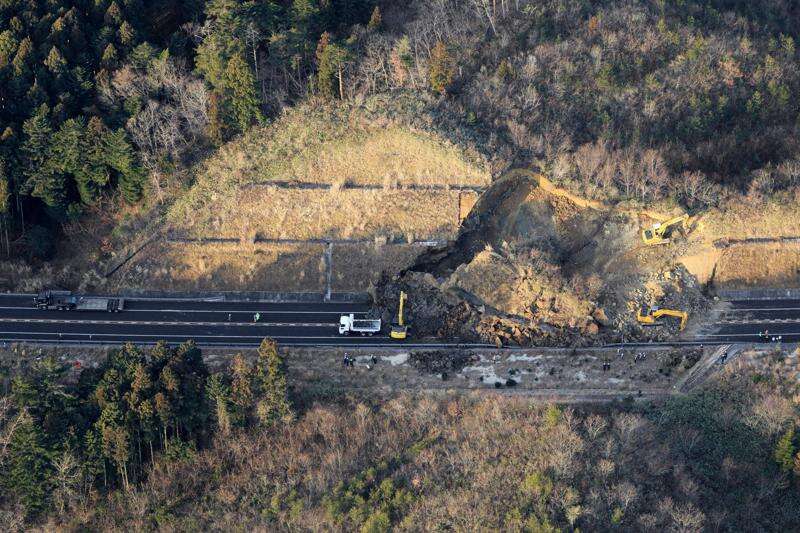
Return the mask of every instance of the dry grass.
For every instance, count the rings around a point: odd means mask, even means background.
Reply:
[[[314,244],[280,245],[198,244],[161,244],[151,246],[134,262],[125,268],[117,282],[119,286],[178,291],[205,290],[239,290],[290,291],[322,291],[324,286],[322,255],[323,246]]]
[[[800,217],[797,216],[799,204],[797,199],[792,197],[778,197],[761,202],[740,198],[706,214],[701,221],[703,233],[710,239],[740,239],[764,237],[800,236]]]
[[[800,285],[800,248],[796,245],[776,245],[737,246],[723,250],[718,261],[714,280],[716,286],[722,288],[771,287],[796,287]]]
[[[324,244],[277,244],[267,243],[245,244],[232,243],[194,244],[161,244],[150,247],[122,271],[116,281],[117,287],[180,291],[209,290],[243,290],[321,292],[325,289]],[[332,255],[332,287],[334,291],[365,291],[385,272],[392,274],[413,264],[418,255],[426,249],[420,245],[385,245],[367,244],[334,244]]]
[[[237,207],[225,201],[234,197],[241,188],[254,184],[276,182],[307,182],[328,184],[339,187],[347,183],[385,186],[406,185],[462,185],[485,186],[492,180],[485,162],[467,157],[465,152],[436,135],[393,123],[370,122],[361,112],[342,108],[318,108],[303,106],[288,113],[272,125],[249,132],[246,136],[223,147],[199,172],[192,188],[176,202],[169,216],[170,221],[180,226],[184,218],[196,211],[214,211],[218,213]]]
[[[464,158],[460,151],[429,134],[398,127],[369,132],[367,139],[356,139],[346,138],[337,142],[325,143],[318,152],[293,160],[291,169],[292,178],[306,182],[318,182],[381,185],[456,185],[485,186],[491,179],[487,172],[474,166]]]
[[[319,239],[368,240],[370,244],[334,249],[334,286],[336,290],[363,290],[384,270],[394,273],[414,262],[420,247],[377,246],[371,242],[455,239],[461,221],[475,201],[476,193],[450,190],[451,186],[486,186],[492,180],[486,162],[468,149],[459,148],[435,134],[409,126],[409,114],[387,112],[385,102],[373,110],[368,103],[363,106],[320,107],[308,105],[291,110],[273,124],[253,131],[225,146],[199,170],[194,184],[170,209],[166,219],[173,230],[189,237],[238,238],[243,246],[175,245],[151,250],[147,258],[128,269],[120,285],[150,286],[186,289],[268,289],[316,291],[322,289],[322,246],[261,246],[253,250],[246,245],[257,238],[305,240]],[[330,184],[331,190],[289,188],[269,185],[276,182]],[[412,185],[439,186],[445,190],[409,190],[398,188]],[[375,189],[343,189],[346,184],[379,186]]]
[[[367,190],[351,189],[325,191],[268,187],[242,190],[231,196],[219,199],[211,209],[189,211],[176,226],[188,229],[190,234],[199,237],[218,237],[246,239],[254,237],[284,239],[371,239],[378,237],[397,238],[405,240],[455,238],[459,224],[459,192],[453,191]]]
[[[334,291],[362,291],[367,289],[370,283],[376,283],[383,272],[393,274],[412,265],[420,253],[425,252],[425,247],[418,245],[367,245],[341,244],[333,246],[332,261],[333,268],[332,285]]]

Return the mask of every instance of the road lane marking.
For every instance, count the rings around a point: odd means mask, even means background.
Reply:
[[[735,323],[739,324],[750,323],[775,322],[795,323],[800,322],[800,318],[766,318],[760,319],[756,317],[750,317],[752,318],[732,319],[725,319],[716,321],[715,323]]]
[[[82,320],[70,320],[64,319],[58,320],[26,318],[12,318],[0,317],[0,322],[15,323],[60,324],[86,324],[109,325],[139,326],[150,325],[185,326],[248,327],[329,327],[338,325],[338,322],[324,323],[302,323],[246,322],[188,322],[166,321],[114,321]]]
[[[135,337],[140,338],[144,337],[149,338],[172,338],[189,339],[200,338],[239,339],[263,339],[265,336],[231,335],[180,335],[172,334],[168,335],[150,334],[103,333],[70,333],[48,332],[20,332],[12,331],[6,332],[0,331],[0,335],[51,336],[55,336],[60,338],[73,336],[88,337],[109,337],[126,338]],[[360,339],[369,340],[371,337],[342,337],[338,335],[322,336],[270,335],[269,338],[276,339],[346,339],[355,340]],[[383,336],[379,336],[372,339],[379,339]]]
[[[223,309],[219,310],[163,309],[125,309],[121,312],[128,313],[155,313],[159,312],[172,313],[213,313],[226,314],[243,313],[252,314],[258,312],[264,314],[325,314],[338,315],[351,314],[360,315],[370,313],[367,311],[294,311],[254,309],[250,310],[227,310]],[[40,310],[33,307],[20,306],[16,307],[0,306],[0,310],[23,310],[38,311],[43,313],[50,312],[59,312],[55,310]],[[98,312],[106,312],[104,311],[95,311]]]
[[[719,333],[715,334],[710,334],[698,335],[694,338],[719,337],[760,337],[758,332],[754,332],[750,333],[729,333],[723,334]],[[792,336],[800,336],[800,332],[778,332],[769,334],[769,337],[775,337],[779,336],[783,337]]]
[[[774,311],[800,311],[800,307],[788,307],[782,308],[778,307],[774,308],[752,307],[754,308],[736,308],[726,309],[726,312],[751,312]]]

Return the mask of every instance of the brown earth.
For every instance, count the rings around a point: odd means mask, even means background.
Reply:
[[[645,304],[684,309],[696,314],[707,307],[699,281],[674,259],[688,246],[683,238],[668,247],[645,247],[638,235],[643,223],[651,214],[638,212],[629,206],[613,207],[582,199],[558,188],[541,176],[527,171],[514,171],[499,179],[479,200],[463,227],[459,240],[452,247],[427,254],[404,276],[378,290],[378,300],[391,309],[397,304],[394,294],[401,289],[412,295],[408,309],[413,321],[428,324],[436,319],[414,294],[423,286],[427,299],[431,290],[438,291],[440,304],[432,308],[460,309],[470,317],[461,329],[464,336],[498,344],[568,344],[577,345],[633,337],[659,339],[676,334],[676,323],[643,330],[635,321],[636,309]]]
[[[180,213],[180,220],[173,220],[173,232],[193,238],[227,238],[246,239],[253,237],[268,239],[372,239],[380,237],[410,241],[416,240],[455,239],[460,222],[460,198],[476,193],[453,191],[384,190],[334,189],[330,190],[290,189],[278,187],[261,187],[242,190],[228,198],[216,202],[213,209]]]

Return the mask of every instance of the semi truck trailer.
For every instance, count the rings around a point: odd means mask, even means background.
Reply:
[[[68,291],[58,291],[46,290],[38,293],[34,298],[34,306],[38,309],[46,310],[51,309],[66,311],[74,310],[81,311],[112,312],[121,312],[124,308],[126,301],[122,298],[90,297],[75,295]]]

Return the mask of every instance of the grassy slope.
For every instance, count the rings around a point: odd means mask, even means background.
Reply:
[[[256,222],[269,237],[281,237],[281,229],[271,225],[299,225],[294,219],[303,219],[312,223],[304,230],[293,230],[288,237],[326,237],[329,228],[347,224],[342,213],[329,213],[319,201],[304,202],[299,198],[276,199],[273,205],[268,194],[243,189],[251,185],[275,182],[329,184],[335,187],[347,184],[387,186],[404,185],[461,185],[482,186],[488,184],[490,177],[483,161],[438,136],[402,123],[402,113],[395,122],[371,117],[366,109],[356,107],[318,107],[307,105],[291,110],[270,126],[251,131],[243,138],[224,146],[199,174],[194,185],[171,209],[168,219],[174,227],[199,232],[213,232],[228,221],[238,229],[243,225],[236,218],[241,212],[267,210],[264,219]],[[393,224],[395,215],[410,212],[410,218],[419,220],[422,237],[434,236],[431,231],[440,225],[453,224],[447,220],[433,220],[438,212],[447,215],[446,202],[441,203],[438,193],[432,192],[396,209],[394,203],[387,198],[380,213],[373,209],[367,213],[374,219],[384,217],[386,224]],[[365,200],[355,193],[349,199],[334,189],[336,201],[352,220],[350,224],[356,227],[368,225],[358,220],[358,208]],[[428,204],[421,213],[414,213],[414,205]],[[380,204],[380,190],[369,201]],[[319,191],[310,191],[300,196],[320,196]],[[413,223],[400,231],[414,231]]]

